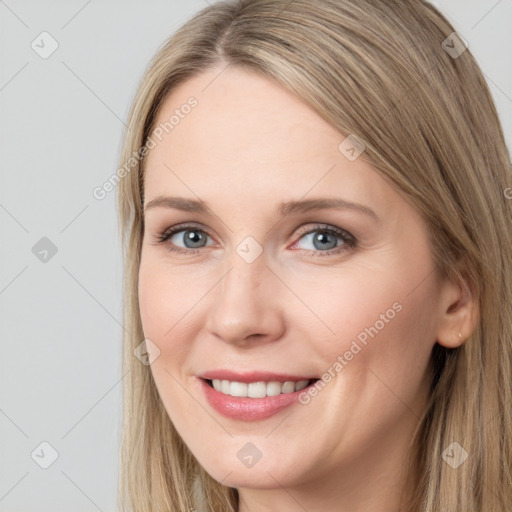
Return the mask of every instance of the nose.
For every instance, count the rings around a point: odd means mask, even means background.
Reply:
[[[280,300],[283,285],[280,281],[267,266],[264,259],[261,255],[256,261],[249,263],[241,260],[234,263],[228,271],[212,291],[212,306],[208,313],[206,328],[210,334],[221,339],[227,343],[235,345],[249,345],[255,343],[264,343],[274,341],[282,337],[285,325],[282,304]]]

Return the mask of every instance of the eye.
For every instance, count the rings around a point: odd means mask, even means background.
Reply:
[[[299,230],[300,239],[294,243],[294,247],[304,239],[306,247],[298,247],[306,251],[307,255],[318,256],[323,256],[341,253],[355,247],[357,242],[354,236],[345,230],[333,226],[317,224],[311,227]],[[157,243],[161,244],[168,243],[168,250],[174,252],[182,254],[196,254],[202,248],[212,244],[207,243],[209,236],[205,230],[201,229],[196,226],[187,224],[181,224],[173,226],[158,234],[156,238]]]
[[[157,236],[157,242],[163,244],[170,241],[168,249],[171,251],[183,254],[192,254],[197,253],[199,249],[206,246],[205,242],[209,236],[204,230],[192,225],[186,225],[180,224],[167,229]],[[179,247],[181,242],[185,247]]]
[[[302,248],[310,255],[317,256],[322,256],[336,254],[343,252],[355,247],[357,242],[354,236],[345,230],[324,224],[325,225],[315,225],[299,232],[300,238],[294,245],[300,244],[301,241],[306,241]]]

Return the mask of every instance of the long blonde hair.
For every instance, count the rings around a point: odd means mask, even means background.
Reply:
[[[401,191],[421,214],[431,235],[433,257],[440,276],[465,281],[477,296],[480,320],[474,333],[458,348],[448,349],[436,344],[432,354],[433,367],[430,402],[416,432],[418,478],[413,503],[415,512],[511,512],[512,506],[512,188],[511,162],[496,109],[480,69],[446,18],[424,0],[244,0],[217,2],[198,13],[163,45],[149,66],[140,85],[129,116],[119,172],[118,202],[125,261],[125,326],[128,333],[124,340],[124,421],[121,446],[119,500],[123,512],[186,512],[193,508],[214,512],[235,512],[238,508],[238,490],[223,486],[206,473],[177,434],[161,402],[149,368],[134,357],[134,350],[143,340],[137,293],[143,222],[144,150],[163,100],[178,84],[218,63],[256,70],[295,94],[342,134],[355,134],[367,146],[363,157]],[[469,456],[456,470],[444,461],[441,454],[453,442],[459,443]]]

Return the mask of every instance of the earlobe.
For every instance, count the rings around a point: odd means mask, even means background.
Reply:
[[[478,323],[478,302],[477,295],[466,282],[447,282],[444,287],[441,297],[440,305],[442,309],[440,312],[441,316],[437,336],[437,342],[441,345],[447,348],[455,348],[462,345],[472,334],[476,328]]]

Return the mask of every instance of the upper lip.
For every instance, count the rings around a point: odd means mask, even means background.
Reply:
[[[315,379],[318,377],[305,375],[294,375],[279,373],[274,373],[266,371],[255,371],[240,373],[224,369],[218,369],[204,372],[197,375],[198,377],[207,380],[211,380],[215,379],[232,381],[244,383],[249,383],[265,381],[266,382],[275,381],[279,382],[294,381],[298,381]]]

